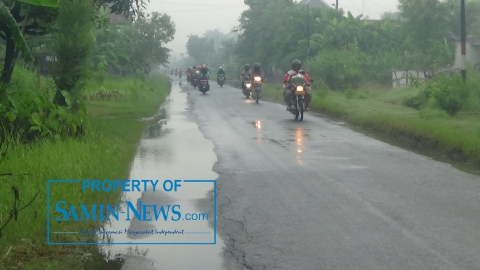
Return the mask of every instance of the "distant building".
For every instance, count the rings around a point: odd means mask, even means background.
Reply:
[[[368,24],[380,23],[384,21],[382,20],[367,19],[363,20]]]
[[[466,40],[466,57],[467,65],[471,65],[475,70],[475,71],[479,71],[480,61],[480,38],[471,37],[469,36]],[[461,61],[462,57],[461,52],[461,42],[456,42],[455,57],[455,61],[453,65],[454,70],[455,69],[461,69],[462,65]]]
[[[309,7],[317,8],[315,7],[333,8],[333,6],[329,4],[324,0],[302,0],[298,2],[299,4],[306,5],[307,5],[308,3]]]
[[[111,13],[109,17],[110,17],[110,22],[113,23],[121,23],[126,22],[128,21],[126,17],[125,19],[125,16],[121,14],[115,14]]]
[[[124,17],[126,16],[122,14],[118,14],[112,13],[109,15],[110,23],[123,23],[128,22],[128,19]],[[107,3],[109,4],[106,4],[109,9],[111,8],[113,4],[111,3]]]

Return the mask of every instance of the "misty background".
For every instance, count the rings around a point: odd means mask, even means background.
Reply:
[[[185,0],[175,1],[171,0],[163,1],[152,0],[147,6],[147,13],[155,12],[166,13],[170,15],[176,26],[176,32],[174,40],[165,46],[172,50],[171,57],[172,61],[180,57],[182,53],[186,54],[186,45],[189,35],[202,35],[208,30],[218,29],[220,32],[229,33],[234,27],[239,25],[238,19],[243,11],[249,8],[242,0],[205,0],[200,2],[196,0]],[[355,16],[362,14],[362,9],[365,17],[373,19],[380,19],[383,13],[388,12],[397,12],[398,0],[339,0],[339,9],[344,9],[345,13],[349,11]],[[335,5],[335,0],[325,0],[325,2]]]

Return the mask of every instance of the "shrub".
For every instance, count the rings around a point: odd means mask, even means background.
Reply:
[[[333,49],[321,51],[312,61],[310,65],[312,77],[317,79],[322,78],[331,90],[338,90],[348,88],[348,84],[357,89],[363,81],[363,73],[362,69],[365,64],[366,55],[362,52],[355,45],[343,51]]]
[[[405,99],[404,105],[418,110],[426,107],[437,108],[446,112],[451,116],[456,115],[462,108],[462,107],[466,102],[469,95],[469,91],[467,85],[462,80],[461,75],[457,73],[450,76],[439,76],[430,80],[425,83],[425,88],[416,96]]]

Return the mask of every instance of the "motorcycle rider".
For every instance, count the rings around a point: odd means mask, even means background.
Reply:
[[[288,88],[288,87],[290,83],[290,78],[295,75],[300,73],[304,76],[306,81],[307,85],[305,89],[305,104],[306,110],[309,110],[309,105],[311,100],[312,94],[310,84],[310,78],[306,71],[302,70],[301,69],[302,64],[300,60],[296,59],[292,61],[292,70],[288,71],[285,75],[283,79],[284,85],[284,90],[283,94],[284,96],[284,100],[287,105],[286,111],[290,111],[291,109],[291,96],[293,95],[292,90]]]
[[[250,66],[248,63],[244,65],[244,71],[240,74],[240,78],[242,82],[242,84],[241,86],[244,91],[245,89],[245,85],[244,81],[249,80],[251,79],[251,75]]]
[[[210,72],[206,65],[207,64],[203,64],[200,71],[201,71],[202,77],[204,77],[209,78],[209,74]]]
[[[225,71],[223,67],[220,67],[218,71],[217,72],[217,76],[221,74],[224,75],[225,75]]]
[[[210,72],[206,65],[207,64],[203,64],[200,68],[199,71],[200,69],[200,76],[198,78],[199,85],[200,83],[201,78],[206,78],[207,80],[207,84],[209,88],[209,72]]]
[[[252,78],[257,77],[257,76],[261,78],[260,82],[263,82],[264,80],[263,72],[261,71],[261,67],[259,63],[255,63],[253,67],[252,76]],[[260,93],[259,97],[263,96]]]
[[[195,80],[196,82],[198,79],[197,73],[198,69],[197,66],[193,66],[191,72],[191,83],[193,86]]]
[[[262,70],[261,72],[261,67],[259,63],[255,63],[253,67],[252,75],[253,77],[258,76],[260,76],[262,80],[263,83],[264,78]]]
[[[187,67],[186,73],[187,81],[190,82],[192,74],[192,70],[191,67]]]
[[[220,75],[224,75],[223,76],[225,80],[225,69],[224,71],[223,67],[220,67],[218,71],[217,72],[217,83],[218,83]]]

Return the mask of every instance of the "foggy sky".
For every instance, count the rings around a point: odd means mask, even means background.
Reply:
[[[188,35],[194,34],[201,35],[208,30],[218,29],[224,33],[229,32],[233,27],[238,25],[238,19],[241,14],[248,7],[244,4],[244,0],[150,0],[150,4],[146,7],[148,13],[156,11],[169,14],[176,25],[176,30],[175,39],[166,46],[173,50],[172,55],[178,55],[182,53],[186,53],[185,45],[188,39]],[[383,12],[393,12],[397,10],[398,0],[339,0],[339,8],[349,11],[355,16],[362,14],[362,7],[365,15],[372,19],[379,19]],[[328,3],[335,4],[335,0],[324,0]]]

